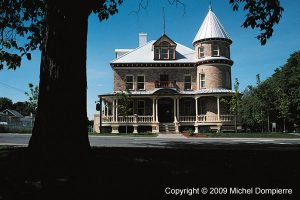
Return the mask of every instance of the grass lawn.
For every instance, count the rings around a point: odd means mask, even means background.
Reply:
[[[300,136],[296,135],[289,134],[285,133],[204,133],[209,136],[207,137],[214,138],[300,138]]]
[[[100,136],[123,136],[138,137],[155,137],[159,134],[153,133],[135,133],[137,134],[131,133],[100,133],[102,134],[98,133],[89,133],[89,135]]]

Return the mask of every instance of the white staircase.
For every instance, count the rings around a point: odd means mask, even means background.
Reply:
[[[162,133],[175,133],[175,127],[174,123],[160,123],[159,128],[159,132]]]

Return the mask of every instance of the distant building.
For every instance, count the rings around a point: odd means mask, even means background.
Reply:
[[[0,112],[0,125],[20,126],[25,127],[33,127],[35,117],[31,114],[30,116],[23,116],[22,114],[15,110],[9,109],[5,109],[4,111]]]
[[[219,100],[224,97],[230,97],[232,93],[231,66],[234,64],[230,57],[230,51],[231,39],[212,10],[210,9],[193,41],[194,50],[189,48],[173,40],[164,33],[158,40],[147,42],[147,34],[142,32],[139,36],[140,47],[133,49],[116,49],[116,58],[110,64],[114,72],[114,91],[111,93],[99,95],[99,99],[102,103],[102,113],[101,126],[110,129],[112,133],[117,133],[125,126],[129,126],[134,133],[143,131],[162,132],[178,132],[185,127],[192,127],[196,133],[205,129],[209,129],[218,131],[234,124],[234,116],[229,113],[228,105]],[[130,92],[129,96],[132,101],[131,105],[132,109],[130,114],[126,116],[119,112],[119,103],[116,94],[126,90],[126,85]],[[100,117],[98,113],[94,118],[94,130],[99,133]]]

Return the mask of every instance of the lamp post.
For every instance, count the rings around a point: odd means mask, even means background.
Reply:
[[[100,96],[99,99],[98,103],[96,103],[96,110],[100,112],[99,118],[100,116],[99,121],[99,131],[101,134],[102,130],[102,96]]]

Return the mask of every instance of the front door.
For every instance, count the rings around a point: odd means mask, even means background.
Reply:
[[[170,98],[163,98],[158,100],[158,121],[161,122],[172,122],[174,121],[173,106],[173,100]]]

